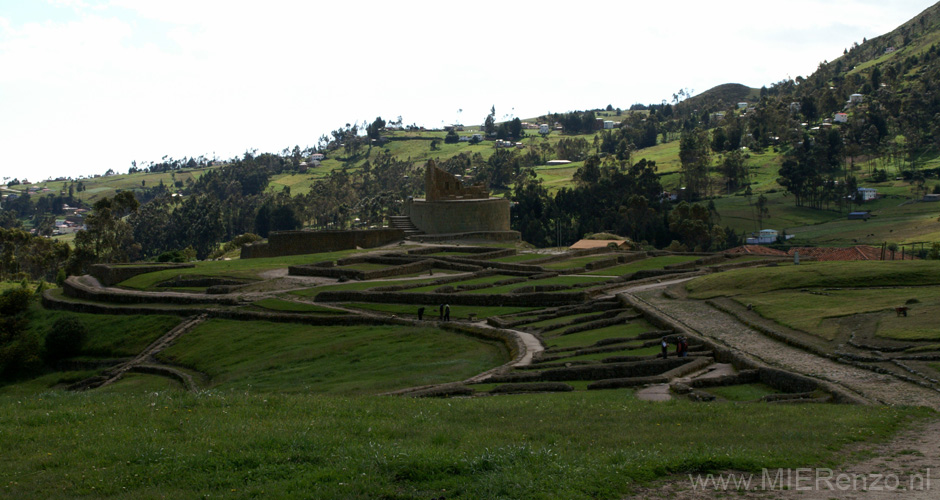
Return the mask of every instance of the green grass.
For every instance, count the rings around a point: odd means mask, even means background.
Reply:
[[[564,348],[573,347],[588,347],[600,340],[610,338],[631,338],[635,337],[639,334],[653,329],[645,320],[634,320],[627,324],[613,325],[592,330],[583,331],[566,335],[561,335],[543,339],[546,347]],[[562,329],[556,332],[561,333]]]
[[[273,298],[269,298],[253,302],[253,306],[274,311],[306,313],[337,314],[348,314],[343,311],[313,304],[302,303],[280,299]]]
[[[438,288],[445,286],[451,286],[455,287],[463,285],[486,284],[490,284],[495,282],[514,278],[513,276],[501,275],[494,275],[490,276],[486,276],[478,278],[474,278],[463,281],[447,283],[443,285],[433,285],[405,290],[407,292],[432,292]]]
[[[557,317],[524,325],[528,328],[543,328],[570,321],[598,314],[597,312],[590,312]]]
[[[880,440],[931,413],[927,410],[844,405],[763,406],[636,401],[621,391],[597,391],[448,400],[418,400],[403,398],[345,398],[298,394],[257,394],[253,391],[212,391],[193,394],[166,391],[127,393],[48,393],[24,397],[0,397],[0,446],[3,450],[1,496],[21,499],[70,498],[415,498],[526,498],[621,499],[642,482],[673,473],[806,466],[832,467],[843,462],[845,445],[868,440]]]
[[[738,302],[753,305],[756,312],[764,317],[786,326],[832,340],[842,330],[838,319],[853,315],[873,313],[865,322],[875,322],[877,336],[902,340],[940,340],[940,331],[936,326],[936,319],[940,313],[940,287],[918,287],[845,289],[824,291],[827,295],[820,295],[792,290],[784,290],[737,297]],[[905,305],[906,300],[917,298],[921,303],[909,305],[908,317],[898,318],[893,308]]]
[[[303,297],[314,297],[324,291],[360,291],[378,287],[427,283],[439,280],[440,276],[436,278],[405,280],[385,280],[363,281],[354,281],[332,285],[323,285],[312,288],[292,291],[291,294]]]
[[[590,263],[601,260],[609,259],[618,256],[615,254],[604,254],[600,255],[593,255],[575,258],[562,261],[557,261],[541,265],[546,269],[557,270],[573,268],[580,268]]]
[[[71,371],[48,371],[32,378],[13,381],[0,385],[0,395],[8,395],[25,396],[39,394],[54,389],[63,389],[69,385],[99,374],[99,370],[75,370]]]
[[[666,266],[688,262],[702,258],[698,256],[674,255],[668,256],[654,257],[616,266],[588,272],[583,274],[592,275],[620,276],[644,270],[662,269]]]
[[[371,311],[375,311],[394,314],[400,317],[417,318],[417,310],[420,306],[425,308],[424,318],[430,320],[439,318],[439,305],[386,304],[382,303],[350,303],[345,306]],[[490,317],[529,311],[540,308],[522,307],[474,306],[450,305],[452,320],[466,319],[470,313],[475,313],[478,320]]]
[[[194,268],[174,269],[160,271],[139,275],[119,283],[119,286],[137,289],[154,289],[156,284],[180,276],[196,275],[214,277],[223,277],[247,279],[260,279],[262,273],[276,269],[286,268],[291,265],[308,264],[328,260],[334,260],[354,254],[363,252],[363,250],[346,250],[334,252],[268,258],[246,259],[238,259],[227,261],[205,261],[197,262]]]
[[[42,340],[55,321],[62,316],[73,316],[84,324],[88,333],[80,352],[80,356],[93,357],[117,357],[132,356],[139,353],[151,343],[181,322],[180,317],[159,315],[102,315],[49,310],[43,309],[37,304],[32,304],[28,329]]]
[[[182,393],[184,388],[180,383],[173,379],[157,375],[134,373],[128,373],[116,382],[97,390],[98,392],[128,394],[178,392]]]
[[[202,323],[159,355],[162,360],[197,370],[210,376],[213,387],[276,391],[292,391],[339,394],[372,394],[406,387],[461,380],[505,362],[506,354],[502,346],[429,327],[373,326],[330,327],[262,322],[242,322],[214,319]]]
[[[544,254],[530,253],[521,253],[515,255],[491,259],[493,262],[514,263],[525,263],[532,260],[542,259],[548,257],[548,256]]]
[[[730,401],[755,401],[767,395],[779,393],[780,391],[774,389],[764,384],[757,383],[745,384],[740,385],[715,387],[704,389],[705,391]]]
[[[517,288],[528,286],[549,285],[562,285],[571,286],[586,283],[591,283],[600,284],[608,279],[592,276],[564,275],[545,279],[533,280],[511,284],[476,290],[471,290],[461,293],[496,294],[507,293]],[[576,290],[567,290],[570,291],[578,291]]]
[[[700,299],[721,296],[750,296],[769,291],[800,288],[837,287],[901,286],[940,285],[940,266],[931,261],[856,261],[852,262],[805,262],[797,266],[791,264],[775,267],[745,268],[704,276],[691,281],[686,284],[690,297]]]
[[[361,262],[344,266],[337,266],[336,269],[345,269],[363,271],[371,271],[385,269],[392,266],[385,264],[381,264]]]
[[[647,356],[661,353],[661,346],[651,346],[649,347],[634,349],[626,349],[610,352],[586,354],[569,357],[562,360],[566,362],[571,361],[600,361],[604,359],[616,356]]]

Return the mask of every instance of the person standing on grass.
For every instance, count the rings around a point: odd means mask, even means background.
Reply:
[[[449,305],[444,305],[444,321],[450,321],[450,309]]]
[[[681,353],[682,337],[680,336],[676,338],[676,355],[677,357],[681,357]]]
[[[425,309],[424,307],[420,307],[417,312],[417,317],[420,322],[422,320]]]
[[[663,337],[661,342],[661,346],[662,354],[663,359],[666,359],[668,354],[668,345],[666,337]]]

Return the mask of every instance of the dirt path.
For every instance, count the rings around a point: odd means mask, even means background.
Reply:
[[[745,354],[766,364],[820,379],[841,387],[871,402],[882,404],[928,406],[940,410],[940,392],[905,382],[892,376],[878,373],[833,361],[771,339],[747,326],[731,316],[715,309],[702,301],[669,299],[663,296],[660,289],[670,284],[670,282],[628,289],[623,292],[639,301],[640,305],[651,308],[673,319],[706,338]]]
[[[721,498],[800,500],[856,499],[861,500],[935,500],[940,498],[940,419],[915,426],[897,435],[890,441],[870,448],[863,444],[851,451],[865,451],[871,458],[852,464],[847,464],[831,469],[816,469],[810,463],[799,469],[774,469],[753,473],[728,472],[724,474],[715,474],[705,487],[700,480],[708,477],[695,475],[690,479],[689,475],[670,477],[627,498],[659,500],[708,500]],[[739,481],[738,485],[748,484],[747,488],[716,484],[715,478],[726,480],[732,477]],[[796,480],[798,472],[802,479],[798,484]],[[789,477],[789,488],[783,489]]]

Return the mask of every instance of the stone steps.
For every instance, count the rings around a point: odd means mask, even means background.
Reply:
[[[425,233],[416,227],[408,216],[389,216],[389,225],[391,228],[403,230],[407,236],[423,234]]]

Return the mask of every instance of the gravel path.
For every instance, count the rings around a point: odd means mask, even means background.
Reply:
[[[940,392],[905,382],[892,376],[878,373],[829,360],[769,338],[747,326],[731,316],[717,310],[701,301],[668,299],[662,295],[660,289],[670,283],[662,283],[657,286],[647,285],[641,288],[629,289],[625,292],[703,336],[755,358],[766,364],[810,376],[838,385],[872,402],[883,404],[928,406],[940,410]]]

